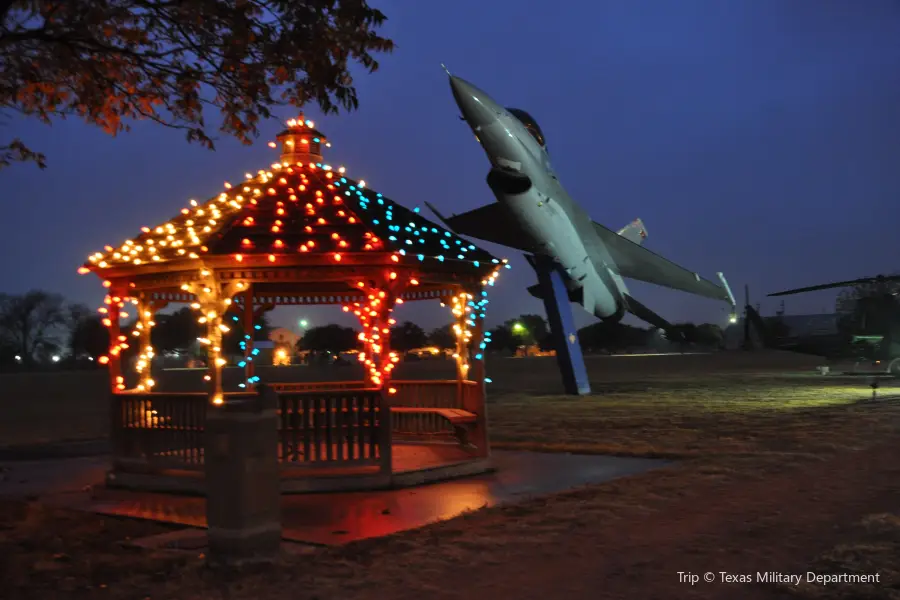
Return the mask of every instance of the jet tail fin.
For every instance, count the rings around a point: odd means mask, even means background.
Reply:
[[[646,238],[648,234],[643,222],[639,217],[617,232],[618,235],[636,244],[641,245]]]

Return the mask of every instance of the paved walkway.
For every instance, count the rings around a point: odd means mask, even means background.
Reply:
[[[501,504],[512,504],[530,497],[547,495],[664,466],[666,461],[618,457],[502,451],[494,452],[495,473],[410,488],[369,492],[283,495],[283,523],[285,540],[332,545],[387,535],[455,517],[463,513]],[[5,468],[5,480],[0,482],[0,496],[41,496],[53,503],[98,513],[156,520],[196,527],[206,527],[204,498],[106,489],[101,486],[108,463],[106,456],[80,458],[0,463],[0,468]]]

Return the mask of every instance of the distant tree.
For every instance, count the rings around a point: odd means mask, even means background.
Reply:
[[[425,346],[427,342],[427,336],[424,330],[416,324],[407,320],[392,328],[391,329],[390,348],[399,352],[404,352]]]
[[[70,304],[67,308],[67,318],[69,359],[74,362],[84,358],[95,358],[107,354],[109,347],[109,335],[108,330],[103,324],[102,319],[98,314],[82,304]]]
[[[62,296],[39,290],[33,290],[21,295],[0,295],[0,334],[6,341],[7,345],[13,347],[25,366],[30,366],[56,352],[61,345],[60,338],[65,334],[66,313]]]
[[[724,333],[721,327],[717,324],[705,323],[696,327],[695,334],[695,343],[702,346],[708,347],[721,348],[724,344]]]
[[[154,318],[155,325],[151,331],[151,339],[156,352],[165,352],[180,351],[185,352],[194,347],[196,340],[205,333],[205,326],[198,323],[197,312],[188,307],[184,307],[168,314],[157,314]]]
[[[359,333],[353,328],[332,324],[314,327],[307,330],[303,337],[298,341],[299,350],[324,351],[339,353],[359,348],[361,344],[358,338]]]
[[[427,343],[442,349],[450,349],[456,347],[456,336],[453,330],[453,324],[451,323],[431,330],[428,334]]]
[[[791,330],[782,316],[778,315],[777,316],[767,317],[763,319],[766,329],[767,338],[773,343],[777,343],[778,341],[788,337],[791,335]]]
[[[579,341],[584,349],[603,350],[610,352],[620,351],[629,347],[642,346],[648,344],[649,334],[648,330],[619,322],[599,321],[583,328],[578,331]]]
[[[229,327],[229,331],[223,335],[223,347],[227,353],[238,354],[243,353],[243,347],[240,343],[245,340],[245,332],[240,314],[229,312],[225,319],[225,324]],[[255,341],[264,341],[269,340],[272,329],[267,313],[262,313],[254,319],[253,332],[251,338]]]
[[[678,323],[672,325],[670,328],[665,330],[664,335],[667,340],[672,343],[681,346],[682,351],[688,346],[697,343],[697,325],[692,323]]]
[[[841,315],[852,315],[857,312],[858,304],[859,300],[865,298],[892,296],[900,295],[900,280],[877,280],[870,282],[857,285],[852,287],[846,288],[839,293],[836,299],[835,306],[835,312]]]
[[[517,345],[530,345],[539,344],[545,341],[549,334],[549,330],[548,325],[545,319],[539,315],[531,314],[523,314],[516,318],[508,320],[504,323],[504,327],[510,331],[517,341]]]
[[[515,352],[517,348],[520,344],[520,340],[513,333],[509,327],[504,324],[496,327],[490,330],[490,342],[487,347],[488,350],[495,352],[507,352],[511,353]]]
[[[273,108],[284,105],[300,107],[314,100],[325,113],[355,109],[358,103],[350,68],[356,62],[371,72],[379,66],[372,54],[391,51],[393,43],[375,33],[386,17],[362,0],[285,1],[281,0],[0,0],[0,107],[50,123],[55,118],[78,117],[112,135],[129,130],[128,120],[146,119],[167,127],[185,131],[188,140],[214,147],[204,108],[212,105],[223,114],[219,130],[249,144],[258,133],[259,120],[270,117]],[[31,150],[18,138],[0,145],[0,167],[19,160],[32,160],[45,167],[44,155]]]
[[[17,354],[16,349],[10,340],[0,336],[0,368],[8,369],[12,367],[18,367],[19,363],[15,358]]]

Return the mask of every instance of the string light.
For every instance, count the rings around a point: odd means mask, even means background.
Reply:
[[[268,168],[246,174],[243,184],[224,183],[224,191],[204,203],[193,200],[175,218],[155,227],[143,227],[135,238],[91,254],[77,272],[122,277],[114,268],[177,263],[181,271],[197,271],[199,277],[181,288],[196,299],[192,306],[199,312],[198,321],[206,326],[206,335],[199,341],[210,350],[210,380],[226,363],[221,346],[222,335],[229,330],[226,321],[232,302],[202,263],[204,256],[228,257],[236,265],[291,265],[290,256],[299,253],[313,253],[335,264],[384,264],[375,255],[387,256],[391,266],[380,285],[363,282],[366,300],[343,307],[359,316],[363,329],[360,338],[366,350],[360,355],[372,384],[382,386],[399,358],[387,349],[392,312],[404,287],[420,284],[412,274],[443,264],[440,269],[473,268],[482,278],[481,298],[468,293],[454,296],[453,309],[461,343],[470,344],[476,319],[483,319],[488,297],[484,287],[492,285],[500,269],[509,265],[453,233],[442,228],[369,188],[365,181],[348,179],[345,167],[334,168],[322,160],[321,147],[331,147],[324,135],[302,117],[287,121],[287,129],[278,135],[282,159]],[[139,376],[138,391],[149,391],[154,386],[149,367],[155,355],[149,333],[154,324],[142,305],[133,334],[141,339],[136,367]],[[115,339],[101,364],[118,358],[128,346],[124,339]],[[122,308],[126,299],[108,296],[104,303]],[[259,349],[255,349],[238,364],[245,367]],[[108,317],[103,321],[108,327],[119,326]],[[475,360],[479,359],[486,340],[482,339]],[[241,386],[259,381],[251,376]],[[103,286],[110,288],[113,283],[106,277]],[[252,332],[245,332],[244,348]],[[117,382],[117,389],[124,389],[124,382]]]

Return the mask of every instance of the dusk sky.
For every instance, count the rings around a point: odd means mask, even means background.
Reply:
[[[766,315],[779,305],[763,295],[783,289],[900,270],[900,4],[894,0],[681,0],[532,3],[519,0],[463,0],[447,3],[374,0],[390,19],[381,32],[396,41],[395,53],[380,56],[381,69],[370,76],[358,70],[359,111],[325,118],[312,106],[305,113],[333,142],[325,160],[410,209],[429,201],[445,213],[462,212],[495,200],[485,182],[489,162],[458,113],[441,63],[503,104],[527,110],[541,125],[560,181],[596,221],[614,230],[641,216],[649,233],[646,247],[710,278],[724,271],[740,303],[746,283]],[[266,145],[283,126],[280,120],[267,123],[257,144],[248,147],[223,137],[214,153],[187,143],[181,133],[142,123],[115,139],[74,120],[46,125],[22,120],[0,126],[4,141],[15,136],[48,155],[49,169],[19,165],[0,171],[4,219],[0,247],[1,292],[18,293],[39,287],[97,307],[105,294],[97,276],[75,273],[88,254],[136,235],[141,227],[166,222],[192,199],[204,200],[222,191],[222,184],[273,163],[278,154]],[[535,276],[518,251],[486,245],[489,250],[512,261],[492,292],[488,325],[525,312],[543,313],[542,305],[525,291]],[[721,303],[630,281],[633,296],[671,321],[727,323],[727,308]],[[289,325],[303,315],[313,323],[348,322],[338,308],[293,308],[276,311],[274,321]],[[420,306],[405,305],[397,315],[430,328],[449,321],[449,311],[430,301]],[[831,311],[835,291],[786,298],[787,313]],[[576,308],[580,325],[594,319]],[[279,116],[288,119],[297,113],[285,108]]]

